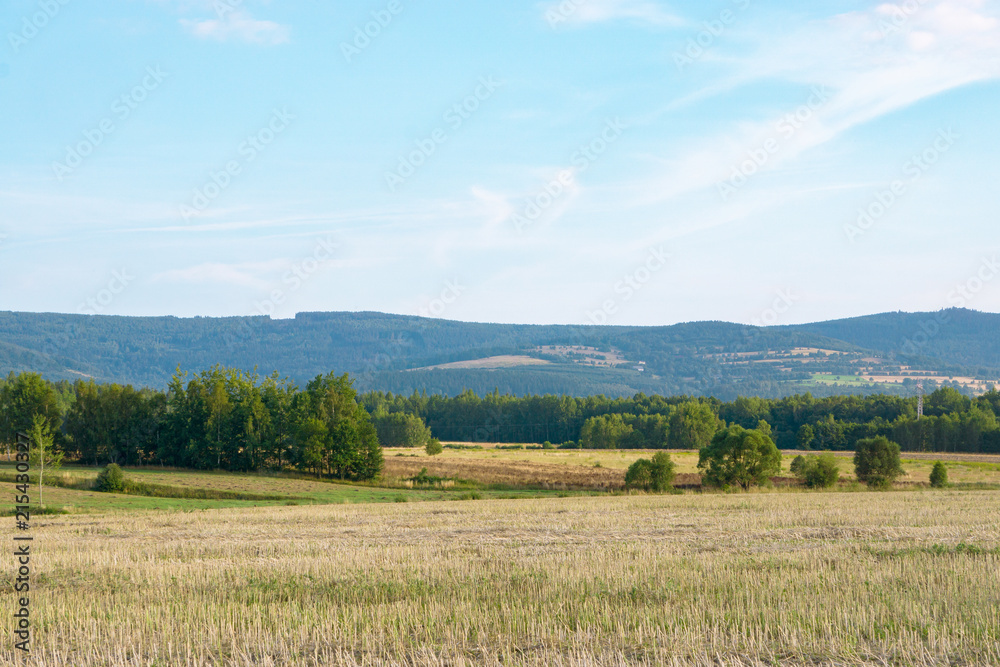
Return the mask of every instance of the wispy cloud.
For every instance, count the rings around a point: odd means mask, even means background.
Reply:
[[[223,42],[230,41],[241,41],[246,43],[262,45],[276,45],[289,42],[290,28],[272,21],[255,19],[244,11],[235,11],[217,19],[195,20],[181,19],[181,23],[190,33],[199,38]]]
[[[807,120],[785,135],[777,129],[782,120],[797,109],[775,106],[773,118],[736,119],[730,126],[698,142],[695,150],[665,159],[658,175],[645,184],[646,195],[634,202],[664,201],[687,192],[716,186],[755,149],[759,149],[769,138],[777,138],[779,150],[758,170],[764,172],[786,167],[811,149],[832,142],[849,130],[961,86],[1000,78],[1000,20],[990,14],[984,0],[940,0],[907,13],[901,6],[887,4],[793,27],[777,38],[772,28],[748,29],[739,35],[742,49],[749,43],[749,53],[736,58],[729,56],[722,43],[703,57],[725,66],[720,80],[709,80],[700,91],[687,95],[683,104],[700,104],[710,97],[763,82],[783,81],[803,86],[803,105],[820,89],[826,99],[809,111]],[[669,113],[678,107],[676,103],[666,106],[661,113]]]
[[[208,285],[225,284],[262,290],[270,286],[273,281],[267,280],[267,276],[286,267],[289,261],[282,259],[276,259],[264,262],[231,264],[221,263],[205,263],[187,268],[170,270],[156,274],[152,277],[152,282],[185,283]]]
[[[560,0],[548,3],[543,6],[544,17],[551,24],[564,23],[581,25],[620,20],[630,20],[658,26],[678,26],[686,24],[684,20],[663,8],[660,4],[651,0]]]

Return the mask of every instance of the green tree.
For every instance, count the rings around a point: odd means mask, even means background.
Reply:
[[[632,435],[633,427],[625,422],[622,414],[612,414],[588,418],[581,430],[580,439],[581,447],[587,449],[618,449],[624,441]]]
[[[810,450],[813,441],[815,437],[815,433],[813,427],[808,424],[804,424],[798,429],[797,440],[798,447],[803,450]]]
[[[688,401],[678,405],[670,419],[670,442],[672,447],[680,449],[695,449],[703,447],[711,442],[713,436],[722,424],[715,412],[710,405],[696,401]]]
[[[377,432],[379,442],[384,447],[425,447],[431,437],[431,433],[421,418],[415,415],[401,412],[389,413],[381,412],[373,415],[372,420]]]
[[[383,457],[376,431],[365,408],[356,401],[356,393],[347,374],[340,376],[330,373],[325,376],[317,376],[297,398],[300,425],[299,446],[301,450],[300,464],[314,471],[338,477],[363,480],[376,478],[383,468]]]
[[[428,455],[433,456],[440,455],[443,451],[443,447],[440,441],[436,438],[430,438],[425,446],[425,450]]]
[[[801,477],[801,475],[804,470],[807,460],[805,456],[801,455],[797,455],[792,461],[790,465],[790,471],[793,475]]]
[[[642,457],[631,464],[627,470],[625,476],[625,483],[627,488],[634,488],[648,490],[652,484],[651,461]]]
[[[797,474],[809,488],[828,488],[834,486],[839,479],[839,466],[836,458],[832,452],[824,452],[823,454],[810,456],[805,459]]]
[[[119,493],[124,490],[125,486],[124,474],[121,468],[115,463],[109,463],[98,475],[95,486],[96,491],[112,493]]]
[[[37,373],[22,373],[17,375],[11,374],[0,388],[0,441],[8,445],[14,442],[18,432],[26,433],[32,428],[36,416],[43,417],[50,434],[54,434],[53,440],[58,436],[58,429],[62,420],[62,414],[59,406],[57,391]]]
[[[872,438],[868,438],[858,441],[854,456],[855,474],[858,479],[873,488],[888,488],[896,478],[905,473],[901,466],[900,459],[900,449],[898,444],[890,441],[884,436],[879,436]]]
[[[933,488],[942,488],[948,485],[948,479],[947,468],[942,462],[938,461],[934,465],[930,474],[930,483]]]
[[[774,443],[769,437],[757,430],[751,430],[735,425],[716,432],[709,445],[700,450],[698,467],[703,473],[703,481],[706,485],[725,488],[734,485],[738,485],[745,489],[751,486],[767,483],[771,477],[780,471],[781,455]]]
[[[48,420],[44,415],[37,415],[32,419],[32,424],[27,433],[31,441],[29,457],[29,465],[38,470],[39,488],[39,506],[43,504],[42,486],[46,475],[50,476],[60,469],[64,454],[55,450]]]
[[[672,487],[672,483],[675,477],[675,465],[667,452],[658,452],[650,459],[639,458],[626,470],[625,481],[627,487],[659,492],[667,491]]]
[[[673,481],[676,475],[675,469],[675,465],[668,453],[664,452],[658,452],[652,456],[651,463],[651,490],[661,492],[669,490],[672,486]]]

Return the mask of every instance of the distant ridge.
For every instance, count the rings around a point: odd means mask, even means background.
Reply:
[[[694,322],[661,327],[532,325],[470,323],[368,312],[305,312],[287,320],[253,317],[198,318],[97,316],[45,313],[0,312],[0,373],[36,371],[53,380],[89,379],[163,388],[176,368],[199,370],[217,364],[288,376],[300,383],[330,371],[352,373],[359,388],[409,393],[416,390],[456,395],[466,388],[482,394],[495,390],[517,394],[628,395],[638,393],[713,395],[724,400],[740,395],[780,396],[795,393],[914,393],[917,380],[950,384],[974,393],[1000,377],[1000,315],[954,308],[933,313],[889,313],[810,324],[761,328],[723,322]],[[532,357],[549,363],[514,365],[463,362],[503,356]]]

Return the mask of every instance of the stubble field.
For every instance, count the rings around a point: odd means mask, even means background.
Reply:
[[[303,665],[997,665],[1000,656],[1000,491],[923,491],[646,495],[213,509],[188,512],[143,511],[37,517],[35,521],[36,579],[31,601],[36,634],[30,660],[16,660],[8,640],[0,653],[0,663],[56,666]],[[4,598],[13,598],[8,577]]]

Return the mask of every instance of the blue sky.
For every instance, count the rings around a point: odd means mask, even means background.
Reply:
[[[932,310],[955,305],[1000,312],[997,165],[1000,142],[1000,3],[983,0],[910,0],[906,3],[605,0],[479,2],[390,0],[351,2],[235,0],[10,0],[0,10],[0,309],[134,315],[211,316],[265,314],[287,318],[300,311],[371,310],[489,322],[658,324],[707,319],[769,324],[789,324],[893,310]]]

